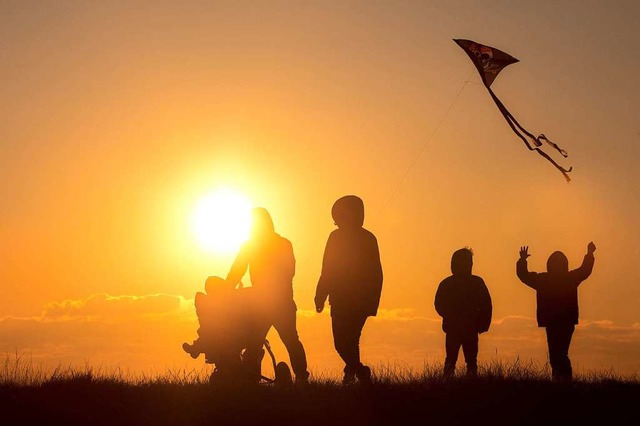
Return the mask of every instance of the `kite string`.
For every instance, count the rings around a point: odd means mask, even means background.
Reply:
[[[413,168],[417,163],[420,157],[426,149],[435,133],[436,133],[442,123],[451,110],[469,82],[475,70],[473,69],[464,82],[464,83],[450,104],[427,137],[420,150],[398,182],[383,206],[378,218],[382,217],[384,212],[388,206],[395,197],[405,179],[407,178]]]

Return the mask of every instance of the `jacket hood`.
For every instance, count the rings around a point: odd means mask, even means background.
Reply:
[[[354,195],[348,195],[340,198],[335,202],[331,210],[331,214],[335,224],[340,228],[358,228],[363,226],[364,222],[364,204],[361,198]]]
[[[565,273],[569,271],[568,264],[568,260],[564,253],[560,251],[556,251],[550,255],[547,261],[547,271],[550,273]]]
[[[251,234],[251,238],[258,238],[275,233],[274,225],[271,216],[265,208],[257,207],[252,209],[251,213],[252,215]]]
[[[451,260],[451,270],[453,275],[472,275],[473,257],[473,253],[470,249],[466,248],[462,248],[453,253]]]

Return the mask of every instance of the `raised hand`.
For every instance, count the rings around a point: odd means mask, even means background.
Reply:
[[[587,247],[587,250],[589,254],[593,254],[595,252],[596,248],[595,244],[592,242],[590,242]]]
[[[520,248],[520,259],[525,259],[529,257],[530,256],[528,253],[528,246],[524,246]]]

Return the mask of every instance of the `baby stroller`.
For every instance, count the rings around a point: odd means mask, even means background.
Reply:
[[[214,370],[209,379],[212,384],[264,383],[272,383],[278,386],[290,386],[292,382],[292,373],[286,362],[277,362],[269,342],[266,338],[270,326],[252,289],[241,287],[231,290],[225,280],[217,277],[210,277],[206,283],[207,294],[197,293],[195,303],[199,321],[198,337],[192,345],[184,343],[183,348],[195,358],[202,352],[205,356],[205,362],[214,365]],[[272,361],[275,379],[267,377],[261,374],[261,365],[266,349]]]

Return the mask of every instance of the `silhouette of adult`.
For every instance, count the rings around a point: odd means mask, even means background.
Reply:
[[[226,278],[229,283],[234,286],[238,284],[248,269],[255,299],[261,306],[261,312],[269,329],[272,325],[278,333],[288,352],[292,368],[297,382],[306,382],[309,376],[305,351],[297,333],[296,322],[297,307],[293,297],[293,278],[295,274],[295,259],[291,242],[275,232],[273,221],[268,211],[264,208],[259,207],[252,210],[252,222],[249,240],[242,246]],[[257,373],[260,373],[260,365],[264,352],[261,341],[247,348],[244,355]]]
[[[367,318],[377,314],[382,290],[383,275],[377,239],[371,232],[364,228],[364,203],[358,196],[348,195],[337,200],[332,207],[332,217],[338,228],[331,232],[325,247],[321,275],[317,285],[315,298],[316,312],[323,312],[325,302],[328,296],[331,309],[332,327],[335,349],[345,363],[343,384],[351,384],[356,378],[363,382],[369,382],[371,374],[370,368],[362,364],[360,358],[359,340]]]
[[[591,241],[587,247],[587,252],[580,267],[570,271],[567,256],[560,251],[556,251],[550,255],[547,261],[547,272],[539,273],[528,271],[527,259],[530,255],[528,251],[528,246],[521,247],[520,254],[516,267],[517,276],[524,284],[536,290],[537,308],[537,322],[539,327],[545,327],[549,354],[549,360],[552,370],[552,379],[556,381],[572,381],[572,366],[568,354],[572,336],[579,319],[578,296],[578,286],[591,275],[595,260],[594,255],[597,246]]]
[[[491,322],[492,312],[492,303],[489,291],[484,281],[481,277],[472,274],[473,258],[473,252],[467,248],[463,248],[454,252],[451,259],[451,267],[452,275],[446,278],[439,284],[435,297],[435,309],[443,319],[442,328],[446,335],[445,342],[446,356],[444,366],[444,376],[449,377],[454,374],[460,348],[463,350],[468,376],[476,376],[479,334],[488,331]]]

